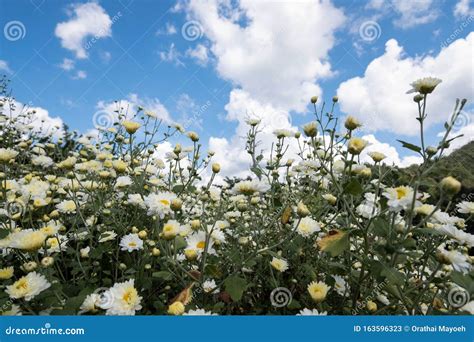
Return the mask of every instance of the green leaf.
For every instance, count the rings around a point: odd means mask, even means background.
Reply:
[[[464,275],[463,273],[457,271],[453,271],[451,274],[451,279],[453,282],[467,290],[470,294],[474,293],[474,281],[473,277],[468,274]]]
[[[355,196],[359,195],[363,193],[363,189],[360,183],[357,179],[352,179],[344,188],[344,192]]]
[[[239,301],[242,297],[243,293],[245,290],[247,286],[247,284],[246,280],[238,276],[229,276],[224,282],[224,284],[226,292],[228,292],[231,297],[233,301]]]
[[[8,229],[0,229],[0,239],[2,239],[8,236],[10,232],[10,230]]]
[[[384,219],[382,218],[375,218],[372,223],[371,226],[373,233],[379,236],[383,236],[384,237],[388,235],[390,227],[389,223]]]
[[[421,152],[421,147],[418,146],[404,141],[402,140],[396,140],[403,144],[402,145],[403,147],[419,153]]]
[[[177,250],[179,250],[185,248],[187,246],[187,242],[185,240],[182,236],[177,236],[174,241]]]
[[[288,304],[287,308],[290,309],[300,309],[301,307],[301,303],[295,299],[292,299],[290,303]]]
[[[382,264],[383,265],[383,269],[382,270],[381,275],[386,277],[386,279],[390,284],[397,285],[403,285],[405,277],[404,276],[401,272],[397,270],[386,265]]]
[[[329,244],[325,250],[326,252],[330,253],[332,257],[338,256],[339,255],[350,247],[349,240],[349,234],[345,233],[343,237]]]
[[[153,272],[152,275],[153,278],[159,278],[165,280],[171,280],[173,277],[172,273],[171,273],[167,271],[159,271],[157,272]]]

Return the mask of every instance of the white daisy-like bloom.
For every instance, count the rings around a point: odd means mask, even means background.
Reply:
[[[38,199],[44,199],[47,197],[47,193],[50,189],[50,185],[49,182],[43,181],[37,179],[33,179],[28,183],[26,183],[20,184],[20,190],[24,198],[33,200]]]
[[[452,225],[447,224],[445,225],[441,225],[435,226],[435,229],[450,237],[455,240],[460,244],[464,244],[470,247],[474,247],[474,235],[465,232],[457,228]]]
[[[0,162],[7,162],[13,159],[17,156],[19,152],[9,148],[0,148]]]
[[[321,315],[322,316],[326,316],[327,314],[327,312],[321,312],[321,313],[316,309],[312,309],[312,310],[305,308],[301,310],[300,310],[297,316],[317,316]]]
[[[414,190],[410,187],[406,186],[401,186],[394,188],[387,188],[383,194],[388,200],[387,204],[390,208],[391,211],[398,211],[409,208],[412,204],[414,194]],[[417,203],[415,203],[415,208],[420,204],[417,200]]]
[[[98,241],[100,243],[106,242],[109,241],[114,240],[117,235],[115,232],[111,231],[106,231],[102,233],[101,233],[100,237]]]
[[[309,216],[305,216],[307,217],[302,218],[299,223],[297,222],[296,221],[295,225],[297,224],[296,230],[298,234],[299,234],[304,237],[308,237],[315,233],[315,232],[319,232],[321,229],[320,224]]]
[[[437,223],[443,225],[455,225],[464,221],[463,219],[455,216],[451,216],[447,213],[442,211],[436,211],[432,216],[434,223]]]
[[[463,201],[457,204],[458,211],[459,213],[468,214],[474,214],[474,202]]]
[[[293,131],[286,129],[275,129],[273,132],[274,135],[278,138],[293,137],[295,133]]]
[[[165,215],[172,213],[171,204],[172,200],[176,199],[177,197],[176,195],[170,192],[161,192],[159,193],[152,193],[145,197],[144,202],[145,205],[148,209],[148,215],[153,216],[151,215],[156,215],[163,219]]]
[[[10,298],[14,299],[18,299],[23,298],[27,301],[29,301],[42,292],[50,287],[51,285],[43,275],[36,272],[30,272],[12,284],[6,287],[6,291]]]
[[[141,302],[142,297],[138,295],[138,292],[134,286],[134,280],[132,279],[125,282],[117,283],[103,294],[102,293],[100,307],[106,310],[106,315],[135,315],[136,310],[137,311],[142,309]]]
[[[219,293],[220,291],[214,279],[210,279],[203,282],[202,287],[205,293]]]
[[[60,252],[65,250],[68,240],[65,236],[61,235],[57,235],[46,239],[45,246],[46,244],[46,249],[42,248],[39,252],[42,253],[46,253],[48,254]]]
[[[380,210],[377,203],[375,201],[375,194],[371,193],[366,193],[365,195],[364,193],[365,200],[356,208],[356,212],[361,216],[368,219],[378,215]]]
[[[123,236],[120,242],[121,250],[130,252],[143,249],[143,241],[139,238],[138,234],[130,234]]]
[[[389,302],[388,297],[383,294],[377,294],[376,299],[380,302],[385,305],[389,305],[390,304],[390,300]]]
[[[47,156],[41,155],[32,159],[32,163],[33,165],[42,167],[46,168],[52,166],[54,163],[53,159]]]
[[[189,315],[190,316],[217,316],[217,314],[209,311],[205,311],[204,309],[197,309],[193,310],[189,310],[187,313],[182,314],[185,316]]]
[[[332,277],[334,278],[335,282],[335,283],[334,287],[338,294],[343,295],[345,294],[347,287],[347,283],[344,279],[344,278],[338,275],[333,275]]]
[[[226,237],[223,231],[221,230],[213,230],[211,234],[211,237],[213,241],[217,244],[221,244],[226,242]]]
[[[272,267],[276,270],[280,272],[284,272],[289,269],[288,262],[285,260],[286,259],[273,257],[270,263]]]
[[[220,189],[215,187],[211,187],[209,190],[210,196],[212,200],[216,202],[220,200],[221,198],[221,191]]]
[[[56,208],[62,213],[71,214],[76,212],[77,206],[76,208],[76,203],[72,200],[64,200],[56,205]]]
[[[206,233],[202,231],[198,231],[190,235],[186,238],[187,245],[186,250],[193,250],[197,252],[199,257],[201,253],[203,253],[206,246]],[[216,252],[213,246],[214,242],[213,239],[209,239],[209,242],[207,248],[207,253],[210,254],[214,254],[215,256]]]
[[[432,92],[436,87],[438,85],[442,82],[442,80],[437,78],[431,77],[426,77],[417,80],[411,83],[412,89],[411,89],[406,93],[412,93],[417,92],[423,94],[428,94]]]
[[[129,194],[128,196],[127,203],[132,205],[136,205],[140,207],[145,208],[144,202],[140,194]]]
[[[235,184],[232,191],[236,194],[251,195],[258,193],[265,193],[270,187],[268,183],[255,179],[251,181],[241,181]]]
[[[78,314],[81,314],[89,312],[96,312],[100,307],[99,308],[99,304],[101,301],[101,297],[100,295],[96,293],[92,293],[92,294],[87,295],[80,307],[79,310]]]
[[[452,265],[453,269],[459,272],[466,273],[470,271],[472,267],[470,262],[468,256],[465,255],[461,253],[456,250],[446,251],[441,245],[439,249],[438,247],[438,252],[440,253],[442,258]]]
[[[229,227],[230,227],[230,223],[228,221],[224,220],[219,220],[215,222],[214,226],[216,229],[223,230]]]
[[[116,181],[115,188],[119,188],[124,187],[131,185],[132,185],[132,181],[130,177],[128,176],[119,176]]]

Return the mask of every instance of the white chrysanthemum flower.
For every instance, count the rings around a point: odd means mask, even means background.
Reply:
[[[285,259],[273,257],[271,262],[270,263],[273,268],[280,272],[283,272],[289,269],[288,263]]]
[[[2,242],[0,245],[3,247],[7,247],[17,249],[30,251],[39,249],[44,243],[47,236],[41,230],[25,229],[10,233],[6,238],[1,240]]]
[[[435,229],[450,237],[455,240],[461,244],[464,244],[470,247],[474,247],[474,235],[465,232],[449,224],[445,224],[447,225],[443,225],[435,226]]]
[[[187,313],[182,314],[185,316],[189,315],[190,316],[217,316],[217,314],[209,311],[205,311],[204,309],[197,309],[193,310],[189,310]]]
[[[106,232],[102,232],[98,241],[100,243],[106,242],[109,241],[114,240],[117,235],[115,232],[111,231],[104,231]]]
[[[19,152],[9,148],[0,148],[0,162],[6,163],[13,159],[17,156]]]
[[[378,215],[380,210],[376,202],[375,201],[375,194],[371,193],[367,193],[363,196],[365,197],[365,201],[364,201],[356,208],[356,212],[361,216],[368,219]]]
[[[319,232],[321,229],[320,224],[316,221],[308,216],[303,218],[302,218],[299,223],[297,222],[296,221],[295,225],[297,224],[296,230],[298,234],[299,234],[304,237],[308,237],[315,233],[315,232]]]
[[[449,250],[451,251],[446,250],[441,246],[438,250],[439,256],[448,263],[452,265],[453,269],[459,272],[466,273],[470,271],[472,267],[467,256],[461,253],[456,250]]]
[[[36,272],[30,272],[25,276],[21,278],[11,285],[7,286],[6,289],[7,294],[13,299],[18,299],[23,298],[27,301],[29,301],[42,292],[50,287],[51,285],[44,276]]]
[[[388,200],[387,204],[390,208],[390,210],[394,211],[398,211],[409,208],[412,203],[414,194],[414,190],[410,187],[406,186],[400,186],[395,188],[387,188],[383,194]],[[416,203],[415,206],[419,206]]]
[[[320,316],[318,315],[326,316],[327,314],[327,312],[322,312],[320,313],[317,309],[313,309],[311,310],[306,308],[301,310],[300,311],[297,315],[298,316]]]
[[[186,238],[187,245],[186,250],[191,250],[197,252],[198,256],[203,253],[206,246],[206,233],[202,231],[201,231],[193,233]],[[216,252],[214,248],[213,247],[214,242],[213,239],[209,239],[207,249],[207,253],[210,254],[216,254]]]
[[[279,138],[291,137],[294,136],[294,132],[287,129],[277,129],[273,131],[273,134]]]
[[[115,185],[116,188],[126,187],[127,186],[132,185],[132,181],[130,177],[128,176],[121,176],[117,178]]]
[[[33,165],[42,167],[46,168],[52,166],[54,163],[53,159],[47,156],[41,155],[32,159],[32,163]]]
[[[76,203],[72,200],[65,200],[56,205],[56,208],[62,213],[71,214],[76,212],[77,206],[76,208]]]
[[[417,80],[411,83],[412,89],[411,89],[406,93],[412,93],[417,92],[421,94],[428,94],[432,92],[436,87],[438,85],[442,82],[442,80],[437,78],[431,77],[426,77]]]
[[[138,234],[129,234],[124,236],[123,236],[120,242],[121,250],[130,252],[143,249],[143,241],[139,238]]]
[[[334,278],[335,282],[335,283],[334,287],[338,294],[343,295],[345,294],[347,287],[348,286],[346,280],[345,282],[344,278],[338,275],[333,275],[332,277]]]
[[[210,279],[203,282],[202,287],[205,293],[217,293],[220,291],[214,279]]]
[[[20,306],[16,305],[17,304],[12,304],[10,310],[6,310],[1,313],[2,316],[21,316],[22,314]]]
[[[268,183],[255,179],[251,181],[241,181],[235,184],[233,188],[233,193],[238,194],[248,195],[252,195],[256,193],[265,193],[270,187]]]
[[[161,218],[168,214],[172,213],[171,204],[172,200],[176,199],[177,197],[176,195],[170,192],[161,192],[159,193],[152,193],[145,197],[144,201],[145,205],[148,209],[148,215],[157,215]]]
[[[468,214],[474,214],[474,202],[463,201],[457,204],[458,211],[459,213]]]
[[[81,314],[89,312],[96,312],[100,307],[99,308],[99,304],[101,301],[101,297],[100,295],[96,293],[92,293],[92,294],[87,295],[84,301],[80,306],[78,314]]]
[[[106,310],[106,315],[135,315],[135,311],[141,310],[142,306],[140,305],[142,297],[138,296],[138,292],[134,286],[134,280],[132,279],[125,282],[117,283],[103,294],[102,297],[100,307]]]
[[[128,196],[127,203],[128,203],[132,205],[136,205],[140,207],[145,208],[144,202],[140,194],[129,194]]]

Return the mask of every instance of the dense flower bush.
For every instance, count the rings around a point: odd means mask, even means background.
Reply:
[[[451,118],[445,125],[446,133],[437,146],[425,146],[423,131],[428,98],[440,81],[431,77],[412,83],[421,135],[421,146],[406,142],[402,144],[424,158],[409,184],[395,184],[383,164],[384,154],[371,152],[372,164],[359,163],[359,156],[368,143],[356,135],[361,123],[349,116],[344,123],[345,132],[337,133],[336,96],[328,110],[313,96],[314,120],[303,126],[301,133],[282,129],[274,131],[275,141],[266,155],[259,152],[260,121],[250,117],[246,148],[250,157],[252,177],[215,182],[221,166],[212,162],[212,153],[203,154],[198,134],[186,131],[179,125],[166,125],[141,107],[132,116],[117,109],[116,122],[96,136],[64,132],[58,137],[58,131],[47,134],[33,128],[34,112],[17,111],[3,81],[0,100],[0,247],[3,255],[0,261],[0,306],[4,314],[105,314],[109,315],[186,314],[391,314],[465,314],[474,312],[472,259],[467,252],[474,244],[474,236],[465,231],[466,223],[474,214],[474,203],[456,199],[462,183],[448,176],[440,182],[441,198],[435,201],[421,189],[423,177],[443,154],[450,141],[452,126],[466,102],[458,100]],[[184,133],[191,147],[177,145],[163,160],[157,157],[155,146]],[[288,144],[297,145],[300,152],[288,160]]]

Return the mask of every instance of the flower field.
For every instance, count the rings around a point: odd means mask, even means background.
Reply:
[[[466,231],[474,212],[474,203],[458,198],[463,182],[448,175],[439,183],[439,196],[428,193],[423,185],[424,177],[444,154],[452,139],[451,130],[466,101],[457,100],[451,118],[445,125],[445,132],[436,146],[425,146],[423,124],[429,110],[427,98],[435,95],[439,79],[425,78],[412,83],[413,107],[420,125],[420,140],[415,143],[401,141],[403,145],[424,159],[409,182],[401,183],[392,168],[383,163],[385,155],[372,151],[373,164],[362,164],[358,157],[368,143],[358,137],[359,121],[351,115],[343,120],[337,115],[338,97],[325,104],[316,97],[309,99],[314,110],[312,121],[301,127],[301,131],[275,130],[271,150],[260,152],[260,121],[249,117],[246,149],[250,162],[248,179],[220,178],[221,166],[213,161],[213,153],[204,151],[197,133],[185,131],[180,125],[166,125],[144,107],[134,114],[118,110],[115,124],[95,135],[81,135],[68,131],[59,138],[53,131],[45,135],[31,128],[35,113],[27,110],[13,116],[13,100],[3,79],[0,89],[0,277],[0,306],[3,314],[12,315],[370,315],[474,314],[474,276],[469,248],[474,247],[474,236]],[[173,150],[160,159],[155,152],[158,145],[176,139],[187,143],[173,143]],[[298,153],[289,156],[288,144],[297,145]]]

